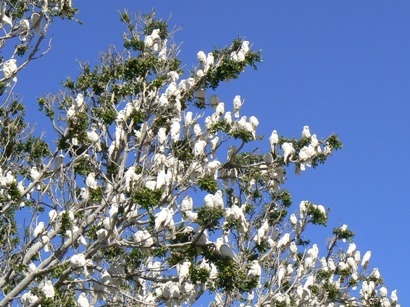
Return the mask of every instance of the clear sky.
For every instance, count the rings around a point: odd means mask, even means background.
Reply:
[[[310,169],[298,177],[291,175],[286,186],[293,194],[295,204],[306,199],[332,208],[328,228],[314,235],[322,241],[331,233],[332,227],[346,224],[357,233],[356,243],[361,251],[372,250],[371,266],[379,268],[389,290],[398,289],[399,301],[403,306],[410,306],[409,278],[410,268],[405,263],[410,251],[409,229],[410,211],[410,161],[407,155],[410,151],[410,1],[266,1],[155,1],[73,0],[74,4],[81,10],[78,16],[85,24],[79,25],[72,22],[56,23],[53,28],[53,49],[48,55],[33,63],[20,75],[17,90],[29,108],[30,119],[37,121],[39,130],[46,129],[35,104],[35,98],[49,91],[58,92],[60,82],[67,76],[75,77],[79,70],[75,60],[96,62],[98,54],[113,43],[121,44],[121,34],[124,28],[120,23],[117,11],[126,8],[130,11],[148,12],[155,6],[158,16],[166,19],[171,16],[170,24],[183,27],[176,35],[176,42],[183,42],[181,56],[188,69],[196,62],[196,53],[201,49],[208,53],[215,46],[223,47],[239,36],[251,41],[254,49],[262,49],[263,61],[256,72],[249,69],[237,80],[222,86],[218,92],[223,101],[230,102],[238,93],[246,100],[242,113],[256,116],[260,122],[258,133],[268,137],[274,128],[282,135],[299,137],[304,125],[309,125],[312,132],[325,138],[335,131],[344,143],[344,149],[338,152],[324,165],[314,170]],[[260,146],[267,149],[268,140]]]

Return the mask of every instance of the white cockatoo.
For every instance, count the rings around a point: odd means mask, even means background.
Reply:
[[[2,68],[4,77],[7,79],[13,77],[16,72],[18,68],[16,59],[10,59],[6,61],[5,61]]]
[[[225,112],[225,106],[224,102],[219,102],[217,106],[216,105],[215,113],[218,117],[218,118],[224,114]]]
[[[189,271],[191,264],[192,263],[188,261],[184,261],[183,263],[177,265],[177,272],[180,284],[184,281],[189,277]]]
[[[290,241],[290,235],[289,233],[285,233],[280,239],[278,242],[278,248],[280,248],[286,246]]]
[[[211,52],[207,54],[206,62],[204,70],[206,73],[214,64],[214,56],[212,52]]]
[[[79,95],[78,93],[75,99],[75,106],[78,108],[76,109],[81,109],[84,105],[84,98],[83,94],[79,93]]]
[[[397,291],[398,290],[393,290],[391,293],[390,297],[391,303],[396,304],[398,300]]]
[[[87,176],[86,180],[86,184],[88,188],[92,189],[96,189],[98,188],[98,184],[96,178],[95,179],[95,174],[96,173],[92,172]]]
[[[199,62],[200,63],[202,68],[204,68],[206,64],[207,60],[207,57],[205,53],[206,52],[200,51],[197,54],[197,58]]]
[[[189,196],[184,197],[184,198],[181,203],[180,208],[181,206],[181,211],[185,212],[186,211],[192,211],[193,207],[193,201],[192,197],[188,195]]]
[[[23,306],[31,306],[35,304],[39,301],[39,297],[33,294],[29,291],[25,293],[21,296],[21,302]]]
[[[73,269],[77,269],[85,266],[87,262],[84,254],[77,254],[72,256],[71,256],[69,260],[70,265]]]
[[[94,124],[93,124],[90,131],[87,131],[87,137],[90,142],[95,146],[95,150],[99,152],[100,151],[102,150],[100,139],[100,138],[97,132],[96,131],[97,126]]]
[[[44,222],[39,222],[35,228],[33,232],[33,235],[35,239],[37,237],[45,231],[45,226]]]
[[[194,146],[194,155],[195,157],[199,157],[205,155],[205,148],[207,144],[206,141],[202,140],[200,140],[196,142]]]
[[[232,118],[232,113],[229,111],[224,114],[224,119],[225,123],[229,126],[231,126],[233,121]]]
[[[210,140],[211,154],[211,158],[213,158],[215,154],[217,146],[218,146],[219,138],[220,137],[216,136],[214,138]]]
[[[214,195],[212,194],[207,194],[206,196],[205,194],[204,201],[204,205],[207,207],[211,207],[211,209],[214,205]]]
[[[145,230],[139,230],[134,234],[134,238],[137,243],[141,243],[141,246],[144,247],[148,247],[152,246],[154,242],[152,237],[148,231],[149,230],[143,229]]]
[[[38,170],[36,166],[33,166],[30,170],[30,176],[33,180],[37,180],[41,177],[41,173]]]
[[[307,252],[308,256],[310,256],[313,260],[317,259],[319,252],[319,250],[317,244],[313,244],[313,245]]]
[[[271,152],[275,152],[275,147],[279,142],[279,138],[278,134],[276,130],[273,130],[270,137],[269,138],[270,146],[270,150]]]
[[[170,226],[171,221],[173,218],[173,210],[166,207],[163,207],[160,212],[155,215],[155,230],[157,231],[162,227],[167,227],[169,224]]]
[[[195,136],[196,137],[200,136],[202,133],[202,132],[201,128],[199,124],[195,124],[193,128]]]
[[[288,142],[286,142],[282,144],[282,148],[284,160],[285,163],[287,163],[295,152],[295,150],[292,143]]]
[[[254,240],[259,246],[262,242],[262,240],[266,240],[268,229],[269,231],[269,225],[267,221],[265,220],[259,228],[258,227],[257,233],[254,238]]]
[[[171,125],[170,132],[171,139],[174,143],[178,142],[178,141],[180,137],[180,129],[181,129],[179,121],[175,120],[174,120]]]
[[[368,262],[370,261],[371,255],[371,251],[367,251],[364,255],[362,259],[361,266],[363,267],[367,267]]]
[[[222,238],[217,238],[216,242],[214,242],[215,249],[217,253],[218,254],[224,257],[228,257],[235,260],[236,259],[236,255],[228,244],[224,243],[224,239]]]
[[[356,244],[353,242],[351,242],[348,247],[346,254],[350,256],[351,255],[356,251]]]
[[[261,277],[262,273],[262,270],[260,265],[258,261],[259,260],[253,260],[248,271],[247,276],[248,278]]]
[[[225,211],[225,218],[229,221],[235,220],[240,222],[240,227],[237,229],[243,232],[247,232],[248,228],[248,223],[245,217],[244,213],[239,206],[235,205],[233,205],[229,208],[226,208]]]
[[[86,295],[87,294],[83,292],[83,293],[80,294],[77,300],[77,306],[80,307],[90,307],[90,304]]]
[[[52,282],[53,281],[47,280],[44,285],[41,289],[41,290],[46,298],[53,298],[55,295],[55,291]]]
[[[217,190],[214,195],[213,200],[213,207],[225,208],[224,207],[224,205],[223,194],[221,190]]]
[[[134,166],[130,166],[124,174],[125,179],[125,183],[127,192],[129,192],[134,182],[138,180],[140,176],[135,172],[136,170]]]
[[[239,118],[240,114],[240,110],[244,102],[241,98],[241,96],[240,95],[236,95],[233,101],[234,112],[234,116],[235,118]]]
[[[306,138],[310,138],[311,136],[311,135],[310,131],[309,126],[304,126],[303,128],[302,135],[302,139],[303,137]]]

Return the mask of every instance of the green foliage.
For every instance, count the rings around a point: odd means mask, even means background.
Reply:
[[[89,189],[90,198],[95,201],[97,202],[101,202],[103,198],[103,191],[102,187],[98,187],[95,189]]]
[[[207,229],[212,230],[215,228],[219,226],[220,220],[224,215],[224,209],[219,207],[210,207],[202,206],[198,211],[197,223],[205,228],[209,228]]]
[[[159,205],[162,195],[163,192],[162,189],[158,189],[152,190],[146,187],[143,187],[132,191],[132,199],[133,203],[136,203],[140,205],[142,209],[148,210],[152,209]]]
[[[345,230],[341,228],[334,228],[333,230],[333,234],[337,237],[335,238],[339,240],[341,239],[351,241],[355,234],[354,232],[348,229],[345,229]]]
[[[311,220],[312,223],[315,224],[326,226],[326,225],[328,218],[326,214],[322,214],[324,213],[316,206],[310,203],[308,203],[306,207],[306,211],[308,216],[310,216]]]
[[[203,191],[207,191],[209,193],[215,193],[219,188],[218,184],[213,175],[205,175],[205,176],[199,179],[197,183],[198,187]]]
[[[212,51],[215,58],[222,58],[220,65],[214,69],[208,74],[206,76],[205,83],[206,81],[206,86],[215,89],[218,87],[220,82],[231,79],[237,79],[239,75],[243,72],[246,66],[251,66],[256,70],[256,63],[262,62],[261,51],[255,52],[252,51],[248,52],[243,62],[237,62],[233,61],[230,57],[231,52],[239,50],[242,44],[242,39],[235,39],[230,48],[216,49]]]
[[[193,264],[190,265],[189,271],[191,280],[194,284],[199,283],[205,283],[208,281],[210,274],[210,272],[206,269]]]

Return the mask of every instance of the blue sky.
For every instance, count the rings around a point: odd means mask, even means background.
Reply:
[[[171,15],[170,24],[183,27],[176,35],[176,42],[183,42],[181,56],[188,69],[196,62],[196,52],[202,49],[208,53],[215,46],[225,46],[239,36],[252,42],[254,49],[262,49],[263,61],[256,72],[249,69],[237,80],[222,86],[218,92],[223,101],[231,101],[238,93],[246,100],[242,113],[249,115],[256,115],[261,123],[257,133],[268,136],[274,128],[282,135],[299,137],[304,125],[309,125],[312,132],[324,138],[336,131],[344,144],[344,149],[338,152],[325,165],[314,170],[310,169],[299,177],[290,175],[286,186],[292,193],[296,204],[305,199],[332,208],[328,229],[314,234],[322,241],[330,234],[332,227],[346,224],[357,233],[356,242],[361,251],[372,250],[371,266],[379,268],[389,290],[398,289],[400,303],[404,306],[410,305],[409,281],[410,268],[403,263],[410,252],[408,222],[410,217],[409,180],[410,162],[407,156],[410,145],[410,1],[258,1],[250,5],[250,1],[120,1],[73,1],[80,10],[78,17],[85,23],[81,25],[72,22],[56,23],[53,28],[53,48],[48,55],[32,64],[20,75],[17,90],[29,108],[30,119],[37,121],[39,130],[46,129],[37,110],[35,98],[50,91],[57,92],[60,88],[60,82],[67,76],[75,77],[79,71],[76,59],[95,63],[99,52],[105,50],[109,44],[121,44],[121,34],[124,28],[120,23],[117,11],[126,8],[135,12],[148,12],[155,6],[158,16],[166,19]],[[267,140],[261,147],[268,146]]]

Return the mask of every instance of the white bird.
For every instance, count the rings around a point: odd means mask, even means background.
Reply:
[[[286,142],[282,144],[282,148],[284,159],[284,161],[286,164],[295,152],[295,150],[292,143],[288,142]]]
[[[149,247],[153,245],[153,239],[149,232],[145,229],[143,230],[139,230],[134,234],[134,238],[137,243],[141,243],[142,247]]]
[[[313,244],[313,245],[307,252],[307,253],[312,259],[316,259],[318,257],[319,251],[317,244]]]
[[[228,147],[227,157],[228,161],[232,159],[233,157],[237,152],[237,148],[233,145],[232,145]]]
[[[207,207],[211,207],[211,209],[214,205],[214,195],[212,194],[207,194],[206,196],[205,194],[204,201],[204,205]]]
[[[38,170],[36,166],[33,166],[30,170],[30,176],[33,180],[37,180],[41,177],[41,173]]]
[[[53,286],[52,281],[48,280],[45,283],[45,284],[41,289],[46,298],[53,298],[55,295],[55,291]]]
[[[212,53],[211,52],[207,54],[205,69],[204,69],[206,73],[209,69],[209,68],[213,66],[214,64],[214,57]]]
[[[388,292],[386,286],[385,288],[384,286],[380,288],[379,291],[381,297],[387,297]]]
[[[240,222],[240,228],[241,229],[237,228],[243,232],[247,232],[248,228],[248,224],[244,214],[240,207],[236,205],[232,205],[230,208],[226,208],[225,212],[225,216],[228,221],[231,220],[235,220]]]
[[[10,59],[5,62],[4,61],[3,67],[3,71],[4,77],[8,79],[9,78],[13,77],[15,73],[17,70],[17,63],[16,59]]]
[[[311,135],[310,131],[309,126],[304,126],[303,128],[302,135],[302,139],[303,137],[307,138],[310,138],[311,136]]]
[[[84,98],[83,94],[79,93],[80,94],[77,94],[75,101],[76,106],[79,110],[80,109],[83,107],[84,103]]]
[[[207,59],[207,58],[206,54],[202,51],[199,51],[197,54],[197,58],[200,63],[201,63],[202,67],[205,67]]]
[[[222,102],[218,103],[217,107],[216,105],[215,114],[217,114],[218,116],[222,116],[225,112],[225,109],[224,104],[225,103]]]
[[[86,180],[86,184],[88,188],[92,189],[96,189],[98,188],[98,184],[96,178],[95,179],[95,174],[96,173],[92,172],[87,176]]]
[[[240,110],[242,106],[244,103],[244,101],[242,100],[240,95],[236,95],[233,101],[234,113],[235,118],[239,118],[240,114]]]
[[[201,128],[199,124],[195,124],[193,128],[195,136],[196,137],[197,137],[202,134]]]
[[[223,238],[218,238],[214,244],[216,252],[220,255],[224,257],[228,257],[232,259],[236,259],[236,255],[235,254],[229,245],[225,243],[224,242]]]
[[[215,137],[210,141],[211,151],[211,158],[213,158],[215,154],[217,146],[219,141],[219,137],[217,136]]]
[[[137,175],[135,171],[135,167],[134,166],[130,166],[126,172],[124,173],[126,189],[129,192],[134,182],[138,180],[140,176]]]
[[[177,267],[177,272],[179,280],[180,284],[181,283],[189,277],[189,271],[191,264],[192,263],[188,261],[184,261],[182,264],[178,264]]]
[[[180,125],[179,121],[176,120],[175,119],[171,125],[170,131],[171,139],[175,144],[178,141],[180,137]]]
[[[161,227],[170,227],[170,228],[174,225],[173,220],[173,210],[166,207],[163,207],[160,212],[155,215],[155,225],[154,227],[157,232]]]
[[[282,266],[280,266],[279,270],[277,271],[278,281],[278,285],[280,289],[282,282],[283,278],[286,274],[287,270]],[[292,269],[293,271],[293,268]]]
[[[269,137],[270,145],[270,150],[271,152],[275,152],[275,147],[279,142],[279,138],[278,134],[276,130],[273,130],[271,136]]]
[[[282,238],[278,241],[278,248],[280,248],[287,245],[290,241],[290,235],[289,233],[285,233]]]
[[[367,251],[364,255],[362,259],[361,265],[362,267],[366,267],[371,257],[371,251]]]
[[[232,115],[230,111],[229,111],[225,113],[224,118],[225,123],[229,126],[233,125],[232,124]]]
[[[170,281],[169,281],[163,285],[162,292],[163,297],[167,299],[175,299],[180,297],[180,289],[178,283]]]
[[[80,294],[77,300],[77,306],[80,307],[89,307],[90,305],[87,297],[85,293],[84,292]]]
[[[158,172],[156,180],[156,189],[159,189],[165,185],[167,181],[167,177],[166,173],[164,169],[162,169]]]
[[[397,292],[397,290],[393,290],[390,296],[390,299],[393,304],[397,303],[398,299]]]
[[[181,203],[181,211],[192,211],[193,207],[193,201],[192,197],[188,195],[189,196],[184,197],[184,198]]]
[[[218,208],[216,207],[223,208],[224,208],[224,205],[223,194],[221,190],[219,190],[215,192],[213,199],[213,207]]]
[[[185,125],[186,127],[192,125],[193,123],[193,112],[189,111],[185,113],[184,122],[185,120]]]
[[[45,231],[45,226],[44,222],[39,222],[37,226],[35,228],[33,234],[34,238],[38,237],[41,234]]]
[[[348,247],[346,254],[348,255],[352,255],[355,252],[356,248],[356,244],[353,242],[351,242]]]
[[[25,293],[24,293],[21,298],[21,302],[23,306],[29,306],[33,305],[38,302],[39,298],[39,297],[33,294],[29,291]]]
[[[87,131],[87,137],[90,142],[95,146],[96,151],[98,151],[98,152],[102,150],[100,139],[100,138],[97,132],[96,131],[96,126],[94,123],[91,127],[91,131]]]
[[[266,235],[269,228],[269,225],[267,221],[265,220],[263,224],[258,228],[257,233],[254,238],[254,241],[259,245],[261,244],[262,240],[264,240],[266,239]]]
[[[85,266],[86,265],[86,261],[85,256],[84,254],[77,254],[72,256],[71,256],[69,260],[70,266],[75,269],[77,269]]]
[[[247,274],[247,277],[251,279],[255,277],[261,277],[262,273],[262,271],[261,266],[260,266],[258,261],[257,260],[253,260]]]
[[[289,219],[292,227],[294,228],[297,224],[297,218],[295,214],[292,214]]]
[[[200,140],[196,142],[194,146],[194,156],[196,157],[203,156],[205,153],[205,148],[207,144],[204,140]]]
[[[57,211],[53,209],[54,210],[50,210],[48,214],[49,218],[49,222],[52,224],[57,219],[58,215]]]

